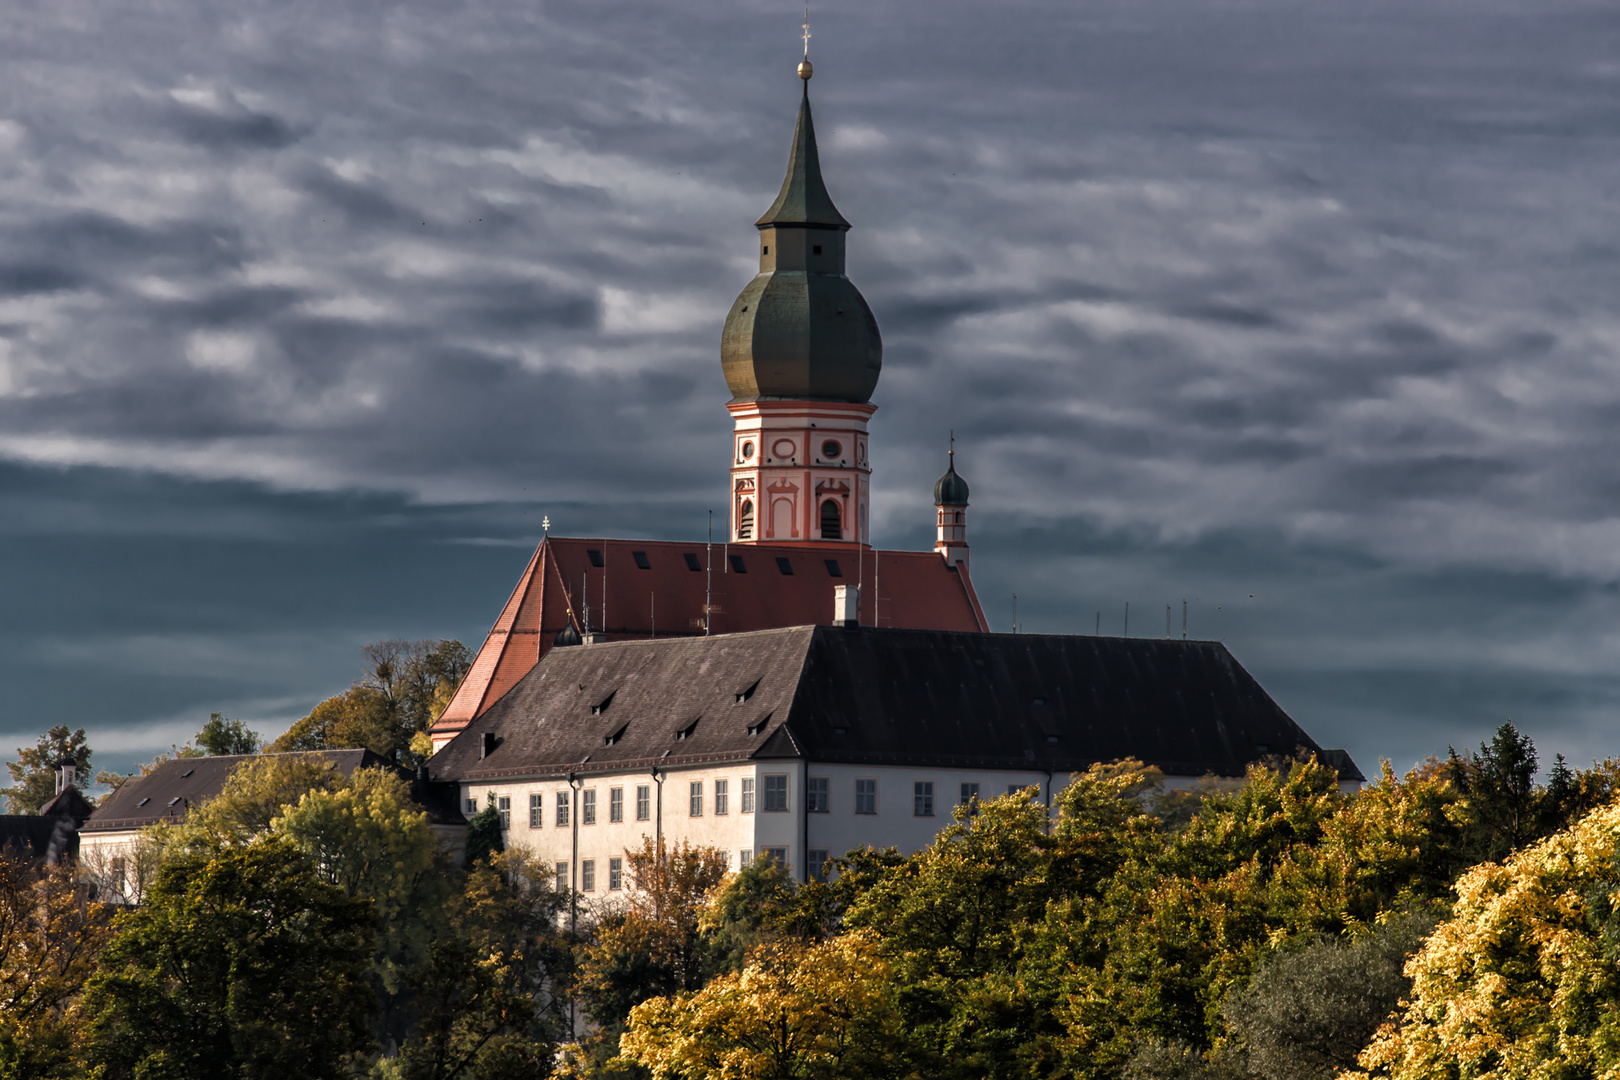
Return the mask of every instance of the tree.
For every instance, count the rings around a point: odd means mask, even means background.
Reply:
[[[77,768],[73,784],[82,792],[91,781],[90,764],[92,754],[84,728],[71,731],[63,724],[49,729],[32,748],[18,748],[18,761],[5,763],[13,783],[11,787],[0,789],[12,814],[33,814],[57,793],[57,769],[62,762],[70,762]]]
[[[448,894],[445,861],[424,812],[411,800],[407,786],[393,770],[377,768],[357,768],[344,782],[327,788],[312,788],[271,822],[272,834],[285,838],[308,857],[319,878],[350,896],[370,901],[379,922],[374,970],[386,999],[399,994],[404,974],[426,956],[428,943],[442,924],[440,913]]]
[[[93,901],[68,864],[39,868],[9,852],[0,853],[0,1077],[68,1078],[82,1075],[80,995],[110,934],[111,908]]]
[[[345,1075],[345,1059],[368,1044],[366,1017],[372,1000],[365,980],[373,949],[374,920],[367,901],[351,898],[319,877],[307,857],[283,840],[271,838],[240,848],[170,856],[141,907],[122,916],[86,993],[95,1060],[107,1078],[228,1076],[258,1080],[314,1080]]]
[[[217,711],[212,713],[195,740],[196,746],[206,754],[215,756],[252,754],[258,752],[261,742],[260,736],[247,728],[246,724],[238,719],[228,719]]]
[[[490,857],[503,851],[504,845],[499,812],[496,807],[494,794],[490,793],[486,807],[469,819],[464,848],[464,867],[470,870],[486,862]]]
[[[900,1014],[892,969],[868,934],[848,934],[824,943],[789,939],[759,946],[741,973],[721,975],[696,993],[650,999],[634,1008],[621,1041],[621,1058],[647,1068],[656,1080],[721,1077],[755,1080],[858,1078],[868,1080],[907,1075],[908,1032]]]
[[[1263,1080],[1327,1080],[1355,1066],[1358,1053],[1410,991],[1411,982],[1402,969],[1437,923],[1428,913],[1413,912],[1396,916],[1367,935],[1349,941],[1323,936],[1305,942],[1303,947],[1274,954],[1261,963],[1249,985],[1229,996],[1222,1010],[1227,1027],[1242,1040],[1248,1070]]]
[[[323,701],[270,746],[273,751],[285,751],[366,747],[401,764],[412,765],[432,751],[418,740],[447,705],[471,665],[467,648],[459,640],[411,641],[392,639],[363,646],[368,672],[344,692]]]
[[[711,968],[709,946],[701,926],[706,901],[726,876],[726,854],[721,849],[691,845],[685,841],[674,847],[645,836],[641,851],[626,850],[627,867],[633,888],[628,892],[628,910],[603,919],[597,928],[595,943],[585,951],[579,992],[591,1017],[606,1029],[622,1023],[634,1005],[653,996],[692,991],[702,986]]]
[[[1613,1006],[1620,994],[1620,882],[1620,805],[1596,810],[1573,827],[1517,852],[1501,864],[1485,862],[1457,880],[1454,915],[1437,928],[1406,968],[1414,983],[1410,1000],[1396,1020],[1382,1028],[1360,1056],[1360,1065],[1372,1075],[1400,1080],[1449,1080],[1456,1077],[1578,1077],[1614,1075],[1620,1067],[1620,1017]]]
[[[464,888],[450,903],[446,928],[431,942],[426,962],[409,976],[418,1017],[415,1034],[401,1047],[398,1073],[405,1080],[449,1080],[453,1078],[517,1080],[550,1076],[558,1043],[565,1030],[566,987],[571,969],[572,943],[557,927],[566,901],[549,887],[547,869],[521,850],[494,854],[471,869]]]
[[[312,791],[332,791],[347,785],[348,779],[329,762],[317,757],[294,755],[267,755],[250,758],[233,768],[219,795],[198,806],[192,807],[180,824],[159,826],[151,832],[152,839],[161,849],[207,852],[220,847],[249,844],[269,833],[274,820]]]
[[[1469,849],[1476,861],[1496,861],[1541,835],[1538,792],[1534,780],[1537,770],[1537,753],[1532,739],[1519,733],[1510,720],[1500,726],[1489,744],[1482,742],[1478,752],[1460,756],[1451,748],[1449,765],[1454,783],[1464,795],[1467,811]]]

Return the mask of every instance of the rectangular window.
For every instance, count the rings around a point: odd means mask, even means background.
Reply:
[[[747,570],[746,565],[741,555],[731,555],[729,558],[732,572],[739,574],[746,574]]]
[[[581,892],[594,892],[595,880],[595,863],[593,859],[587,859],[581,861]]]
[[[623,871],[623,858],[615,857],[609,859],[609,874],[608,887],[610,891],[618,891],[622,889]]]
[[[755,809],[755,778],[743,778],[741,782],[740,795],[740,812],[744,814],[754,813]]]
[[[718,816],[727,815],[729,811],[728,804],[728,796],[729,784],[727,780],[719,779],[714,782],[714,813]]]
[[[636,821],[647,821],[650,817],[650,785],[638,785],[636,789]]]
[[[830,862],[827,849],[810,849],[807,856],[809,873],[815,881],[826,881]]]
[[[476,798],[470,795],[466,797],[464,805],[464,813],[469,816],[476,814],[478,810]]]
[[[786,557],[777,557],[775,561],[781,574],[785,576],[793,576],[793,569],[790,560]]]
[[[768,847],[764,849],[765,855],[775,864],[785,869],[788,869],[788,848],[784,847]]]
[[[1016,795],[1024,790],[1024,786],[1017,784],[1009,784],[1007,787],[1007,795]]]
[[[829,779],[825,777],[812,777],[807,779],[806,804],[806,811],[813,813],[825,813],[830,812]]]
[[[854,812],[859,815],[875,815],[877,811],[877,779],[856,779],[855,784],[855,805]]]
[[[600,549],[587,549],[587,554],[592,567],[601,568],[604,564],[602,552]]]
[[[695,553],[684,553],[684,559],[689,571],[698,572],[702,571],[703,567]]]
[[[613,823],[623,822],[624,800],[623,787],[615,787],[610,789],[609,808],[609,820]]]
[[[824,561],[830,577],[837,578],[842,578],[840,565],[836,559],[826,559]]]
[[[497,807],[501,830],[509,830],[511,826],[511,798],[506,795],[499,795],[497,799]]]
[[[702,781],[695,781],[689,783],[689,817],[703,817],[703,804],[704,786]]]
[[[596,825],[597,798],[596,789],[584,789],[582,793],[581,810],[581,825]]]
[[[921,817],[934,817],[934,782],[918,781],[914,783],[914,816]]]
[[[531,793],[529,800],[529,828],[534,829],[541,828],[543,824],[543,795],[539,793]]]
[[[555,805],[555,823],[557,827],[567,827],[571,823],[569,799],[569,792],[559,790],[556,794]]]
[[[788,775],[767,775],[764,779],[764,804],[763,809],[767,812],[784,812],[789,809],[788,794]]]
[[[633,551],[632,554],[635,564],[639,569],[646,570],[650,570],[650,564],[647,555],[644,551]]]
[[[754,852],[750,849],[741,849],[739,864],[740,868],[747,868],[752,865],[754,857]]]
[[[565,892],[568,887],[568,872],[569,864],[563,861],[555,862],[555,891],[559,893]]]
[[[980,784],[976,782],[964,782],[960,783],[959,805],[972,805],[980,799]]]

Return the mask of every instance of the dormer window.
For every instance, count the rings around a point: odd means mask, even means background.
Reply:
[[[167,805],[171,807],[177,805],[181,800],[181,796],[176,796],[170,799]]]
[[[591,707],[591,715],[600,715],[605,712],[611,703],[616,692],[615,690]]]
[[[770,721],[773,713],[767,713],[767,714],[746,728],[746,734],[751,737],[763,733]]]
[[[678,730],[675,735],[676,741],[684,741],[693,735],[698,724],[700,718],[695,718],[686,726]]]
[[[137,807],[140,807],[145,805],[150,801],[150,797],[144,797],[136,803]]]
[[[734,703],[739,705],[749,700],[754,694],[759,684],[760,680],[756,678],[752,683],[738,689],[734,693]]]
[[[611,746],[616,745],[622,738],[626,731],[628,726],[628,721],[604,738],[604,746]]]

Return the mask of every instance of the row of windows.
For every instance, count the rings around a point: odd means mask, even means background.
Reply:
[[[620,891],[624,888],[623,871],[623,859],[619,857],[608,858],[608,870],[607,891]],[[596,892],[596,859],[584,859],[580,865],[580,892]],[[563,893],[568,888],[569,864],[565,861],[555,862],[555,890]]]
[[[760,809],[766,812],[789,812],[789,776],[782,774],[764,776]],[[831,813],[830,778],[809,776],[806,781],[806,812]],[[878,780],[869,778],[855,779],[853,812],[858,815],[878,814]],[[913,782],[913,816],[935,817],[936,787],[933,781]],[[712,814],[722,817],[730,812],[730,788],[728,779],[717,779],[712,782]],[[689,781],[688,813],[691,818],[705,816],[706,781]],[[596,788],[580,790],[580,824],[597,824],[598,802]],[[748,815],[756,810],[756,779],[740,779],[738,812]],[[571,826],[570,791],[564,790],[554,794],[554,820],[557,827]],[[652,785],[638,785],[635,790],[635,821],[650,821]],[[608,821],[615,823],[624,821],[624,788],[615,786],[608,791]],[[529,797],[529,828],[543,828],[544,793],[532,793]],[[964,781],[959,784],[957,805],[969,805],[981,799],[981,783]],[[502,829],[511,829],[510,796],[497,795],[496,804]],[[476,798],[466,798],[466,813],[477,813]],[[1008,784],[1007,795],[1024,791],[1024,785]]]

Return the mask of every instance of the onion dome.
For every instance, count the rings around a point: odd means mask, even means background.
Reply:
[[[808,75],[801,73],[806,82],[786,176],[776,200],[756,223],[761,235],[761,270],[734,302],[722,334],[723,371],[735,400],[802,398],[865,403],[872,397],[881,369],[882,343],[877,323],[863,297],[845,275],[845,235],[850,227],[831,200],[822,179],[808,95]]]
[[[949,506],[964,507],[968,506],[969,490],[967,482],[957,474],[954,468],[954,448],[949,453],[950,464],[946,473],[934,485],[934,502],[936,506]]]
[[[565,647],[582,645],[582,637],[572,622],[568,622],[556,636],[554,640],[554,647]]]

